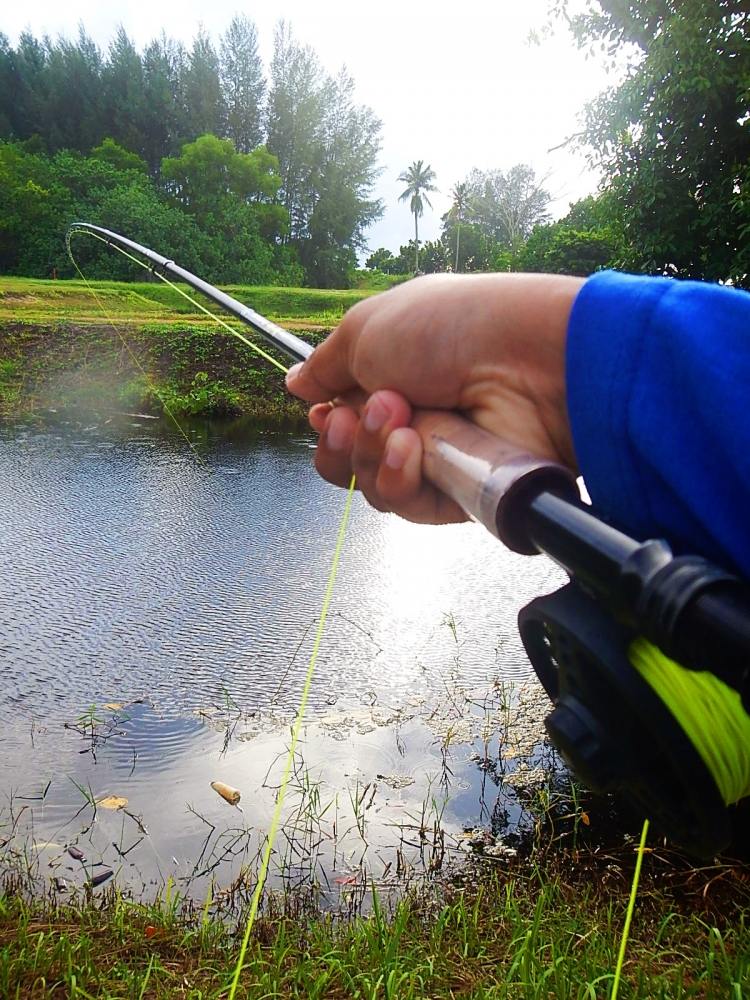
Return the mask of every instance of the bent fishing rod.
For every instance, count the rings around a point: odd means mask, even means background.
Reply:
[[[529,660],[555,706],[544,722],[551,740],[573,772],[596,792],[619,792],[678,843],[700,857],[710,857],[731,843],[733,803],[750,795],[750,587],[737,576],[697,555],[674,555],[664,539],[637,541],[603,521],[581,498],[571,469],[530,455],[449,411],[416,412],[412,424],[423,440],[423,475],[513,551],[526,555],[544,553],[565,570],[571,581],[556,593],[535,599],[519,613],[519,629]],[[74,223],[67,233],[86,232],[119,249],[147,260],[155,274],[184,282],[230,313],[296,362],[305,361],[314,347],[161,254],[109,230],[87,223]]]

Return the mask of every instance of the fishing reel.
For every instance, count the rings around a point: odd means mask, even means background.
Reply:
[[[731,803],[750,793],[740,777],[734,794],[721,793],[716,760],[710,767],[674,713],[676,694],[669,688],[670,708],[633,664],[633,640],[645,634],[654,656],[664,663],[677,683],[679,671],[707,671],[722,680],[722,705],[728,700],[730,712],[750,715],[750,597],[745,583],[698,556],[674,557],[664,541],[635,542],[597,519],[580,504],[569,519],[581,536],[582,547],[555,544],[558,560],[570,573],[572,582],[555,593],[534,600],[519,613],[519,629],[529,660],[555,707],[544,722],[551,740],[573,772],[596,793],[618,792],[643,816],[649,817],[673,840],[697,857],[710,858],[730,845],[733,832]],[[732,744],[706,705],[682,705],[692,718],[701,713],[702,742],[723,740],[733,757],[744,760],[750,752],[750,746]],[[560,558],[575,551],[575,559]]]
[[[635,633],[619,623],[574,581],[553,594],[535,599],[519,613],[519,629],[530,662],[555,707],[544,722],[551,741],[573,772],[584,784],[597,793],[619,792],[641,816],[647,816],[675,842],[698,857],[709,858],[728,846],[732,838],[731,811],[723,801],[711,772],[676,718],[631,663],[627,653]]]

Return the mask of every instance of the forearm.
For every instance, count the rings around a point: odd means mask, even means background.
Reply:
[[[665,536],[677,550],[696,550],[750,573],[750,294],[701,283],[631,277],[609,272],[590,278],[576,299],[568,328],[566,378],[568,408],[577,460],[594,503],[612,522],[636,536]]]

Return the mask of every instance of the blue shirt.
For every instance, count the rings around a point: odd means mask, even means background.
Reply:
[[[676,552],[698,552],[750,578],[750,293],[703,283],[602,272],[589,278],[576,298],[569,323],[567,346],[567,398],[575,450],[586,486],[598,512],[617,527],[639,539],[664,537]]]

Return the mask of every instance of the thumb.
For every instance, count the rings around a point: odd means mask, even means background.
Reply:
[[[337,337],[335,332],[305,360],[291,367],[286,376],[286,384],[289,392],[308,402],[315,403],[329,401],[346,393],[358,385],[349,367],[345,338]]]

